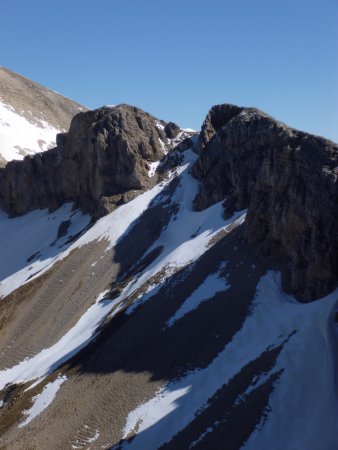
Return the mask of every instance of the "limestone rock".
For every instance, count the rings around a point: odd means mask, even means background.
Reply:
[[[317,298],[326,294],[336,286],[338,278],[338,184],[337,180],[338,154],[338,145],[326,139],[292,129],[254,108],[239,108],[232,105],[223,105],[212,108],[204,123],[197,146],[200,156],[192,171],[193,175],[201,181],[200,188],[194,202],[194,209],[201,210],[216,202],[224,200],[225,215],[229,215],[235,210],[248,209],[244,230],[244,238],[248,244],[260,243],[265,254],[282,254],[288,262],[290,271],[289,289],[300,298],[307,300]]]
[[[257,176],[268,147],[281,140],[282,136],[287,137],[288,131],[286,126],[276,121],[269,116],[254,108],[247,109],[235,107],[231,105],[222,105],[212,108],[203,125],[201,133],[196,145],[198,151],[202,153],[193,168],[192,173],[202,181],[200,190],[194,201],[195,210],[201,210],[227,197],[227,208],[231,214],[233,210],[241,210],[248,206],[252,188],[256,181]],[[238,115],[233,116],[236,110]]]
[[[226,123],[232,118],[241,112],[244,109],[235,105],[226,104],[221,105],[216,105],[211,108],[203,123],[199,137],[195,147],[195,150],[200,154],[206,145],[217,132]]]
[[[116,107],[104,107],[97,110],[79,113],[73,119],[68,133],[58,135],[56,148],[27,158],[22,161],[13,161],[0,171],[0,200],[3,208],[12,215],[20,215],[37,208],[56,208],[66,201],[74,201],[78,206],[96,216],[100,216],[110,211],[124,198],[131,198],[136,193],[149,188],[157,180],[149,176],[149,163],[161,159],[164,155],[162,145],[167,143],[167,138],[162,128],[157,126],[157,120],[141,110],[127,105],[120,105]]]

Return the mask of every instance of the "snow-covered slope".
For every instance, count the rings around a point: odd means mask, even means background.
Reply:
[[[3,166],[7,161],[23,159],[25,155],[44,151],[55,146],[57,133],[67,131],[72,118],[76,113],[87,110],[86,108],[54,92],[4,68],[0,67],[0,159]]]
[[[33,116],[31,120],[17,113],[8,103],[0,102],[0,145],[2,158],[7,161],[23,159],[25,155],[33,154],[47,150],[55,146],[57,134],[67,130],[55,128],[48,123],[42,120],[36,120]],[[28,115],[32,115],[31,111],[27,111]]]
[[[2,241],[0,272],[0,298],[4,297],[24,284],[27,280],[31,280],[37,275],[41,275],[43,271],[50,268],[58,259],[64,255],[68,247],[67,240],[86,228],[90,221],[90,217],[79,211],[72,211],[72,204],[65,204],[53,214],[49,214],[47,210],[36,210],[23,216],[10,219],[4,212],[0,211],[0,233]],[[64,224],[66,233],[60,233],[60,227]]]
[[[67,204],[55,212],[36,211],[12,220],[2,213],[0,217],[0,232],[3,237],[3,250],[0,254],[1,296],[0,358],[1,444],[6,448],[70,448],[96,449],[103,448],[164,449],[326,450],[338,448],[337,432],[336,345],[338,335],[333,316],[337,308],[338,291],[311,304],[302,304],[282,291],[279,268],[269,269],[255,251],[246,249],[240,236],[247,211],[238,211],[225,220],[221,201],[200,212],[193,211],[191,206],[199,183],[188,173],[197,156],[192,150],[167,155],[174,162],[166,179],[93,224],[88,217]]]
[[[282,292],[279,273],[269,272],[261,278],[258,285],[251,313],[229,343],[207,367],[192,370],[179,379],[163,385],[153,398],[142,403],[128,415],[123,431],[124,443],[121,448],[132,449],[156,449],[167,443],[166,448],[240,448],[248,450],[267,449],[337,449],[337,407],[334,375],[336,362],[335,356],[337,333],[333,326],[332,313],[337,307],[337,291],[315,304],[301,305]],[[252,363],[262,357],[266,351],[277,354],[274,364],[257,374],[232,402],[231,407],[239,411],[260,390],[274,383],[274,388],[269,400],[269,405],[244,445],[240,446],[240,436],[236,437],[238,444],[232,444],[235,440],[228,423],[232,420],[228,410],[227,397],[224,392],[234,379]],[[223,395],[224,407],[212,418],[207,419],[208,411]],[[214,436],[217,432],[223,434],[225,430],[230,434],[222,439],[224,447],[212,446],[209,442],[217,442]],[[212,288],[205,296],[205,300],[214,296],[218,288]],[[134,439],[128,443],[127,437],[136,433]],[[247,422],[252,419],[248,413]],[[245,430],[237,433],[245,435]],[[206,421],[201,422],[204,414]]]

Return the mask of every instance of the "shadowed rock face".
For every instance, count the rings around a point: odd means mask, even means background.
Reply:
[[[229,105],[214,106],[205,120],[197,146],[200,156],[192,170],[193,175],[199,179],[201,183],[199,192],[194,201],[194,209],[201,210],[225,198],[224,207],[226,216],[234,210],[248,209],[244,235],[245,241],[250,244],[262,243],[263,254],[283,254],[289,262],[290,276],[287,285],[294,294],[305,300],[321,297],[333,289],[338,279],[338,186],[337,177],[338,155],[338,145],[328,140],[292,129],[254,108],[240,108]]]
[[[217,132],[223,127],[225,123],[229,122],[232,118],[239,114],[244,108],[239,107],[235,105],[223,104],[225,105],[216,105],[212,107],[203,123],[199,137],[197,142],[195,146],[195,150],[199,153],[201,153],[206,145]]]
[[[167,136],[171,139],[173,139],[177,137],[177,136],[181,130],[179,126],[172,122],[168,122],[164,129],[164,130]]]
[[[0,154],[0,168],[5,166],[7,162]]]
[[[56,208],[66,201],[75,201],[78,206],[96,216],[100,216],[110,211],[118,204],[132,198],[143,190],[151,187],[157,177],[149,178],[149,163],[160,159],[164,156],[163,145],[168,143],[163,124],[158,126],[159,122],[153,117],[139,109],[124,104],[113,108],[106,107],[93,111],[80,113],[73,119],[68,133],[58,135],[56,148],[44,153],[25,158],[23,162],[11,162],[0,173],[0,197],[3,206],[12,216],[22,214],[37,208]]]

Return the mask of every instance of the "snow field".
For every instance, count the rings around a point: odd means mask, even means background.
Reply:
[[[2,248],[0,255],[0,299],[6,296],[29,280],[35,278],[35,274],[41,275],[46,270],[52,266],[56,261],[66,254],[65,251],[70,245],[64,245],[69,237],[76,234],[87,226],[91,218],[80,211],[72,211],[72,205],[68,203],[64,205],[52,214],[48,214],[48,210],[35,210],[23,216],[14,218],[10,218],[2,211],[0,211],[0,232]],[[67,234],[57,240],[57,235],[58,229],[61,223],[67,220],[71,220]]]
[[[206,407],[208,399],[224,384],[240,371],[247,363],[256,358],[270,346],[277,346],[292,333],[296,332],[285,345],[272,372],[284,369],[281,379],[272,395],[271,402],[271,410],[267,422],[256,429],[242,449],[249,450],[273,448],[277,450],[293,449],[300,450],[337,449],[337,414],[334,378],[334,357],[328,324],[336,307],[338,291],[316,302],[308,304],[300,304],[282,291],[279,273],[268,272],[261,280],[258,286],[252,314],[247,318],[242,328],[233,339],[206,369],[193,371],[180,380],[167,384],[159,390],[154,398],[140,405],[128,415],[123,432],[124,439],[132,432],[138,433],[130,443],[125,442],[122,448],[129,449],[145,448],[154,450],[169,440],[192,421],[196,413]],[[264,382],[264,378],[257,381],[257,385]]]
[[[9,105],[0,100],[0,143],[1,155],[6,161],[17,160],[22,160],[26,154],[30,155],[47,150],[51,148],[55,147],[56,139],[57,134],[66,131],[57,129],[52,126],[45,121],[41,120],[36,120],[36,124],[29,121],[24,117],[15,112],[13,108]]]

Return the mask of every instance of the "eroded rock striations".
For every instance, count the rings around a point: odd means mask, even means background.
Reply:
[[[249,244],[261,243],[265,255],[281,254],[286,257],[289,264],[290,273],[288,287],[296,295],[305,300],[321,297],[334,288],[338,279],[338,145],[326,139],[292,129],[254,108],[241,108],[231,105],[220,105],[212,108],[204,123],[196,148],[200,155],[191,173],[201,181],[199,192],[194,201],[194,209],[201,210],[216,202],[224,200],[225,215],[229,215],[235,210],[248,209],[244,230],[244,239]]]
[[[117,205],[132,198],[145,189],[149,188],[157,180],[149,172],[150,167],[149,163],[160,160],[164,155],[171,142],[165,131],[165,123],[160,122],[152,116],[137,108],[126,105],[120,105],[116,107],[104,107],[97,110],[80,113],[74,117],[68,133],[58,135],[56,148],[43,153],[27,157],[22,161],[12,161],[0,173],[0,198],[3,208],[13,216],[22,214],[37,208],[46,208],[55,209],[65,202],[72,201],[79,207],[95,216],[100,216],[110,211]],[[171,132],[174,126],[169,126]]]

